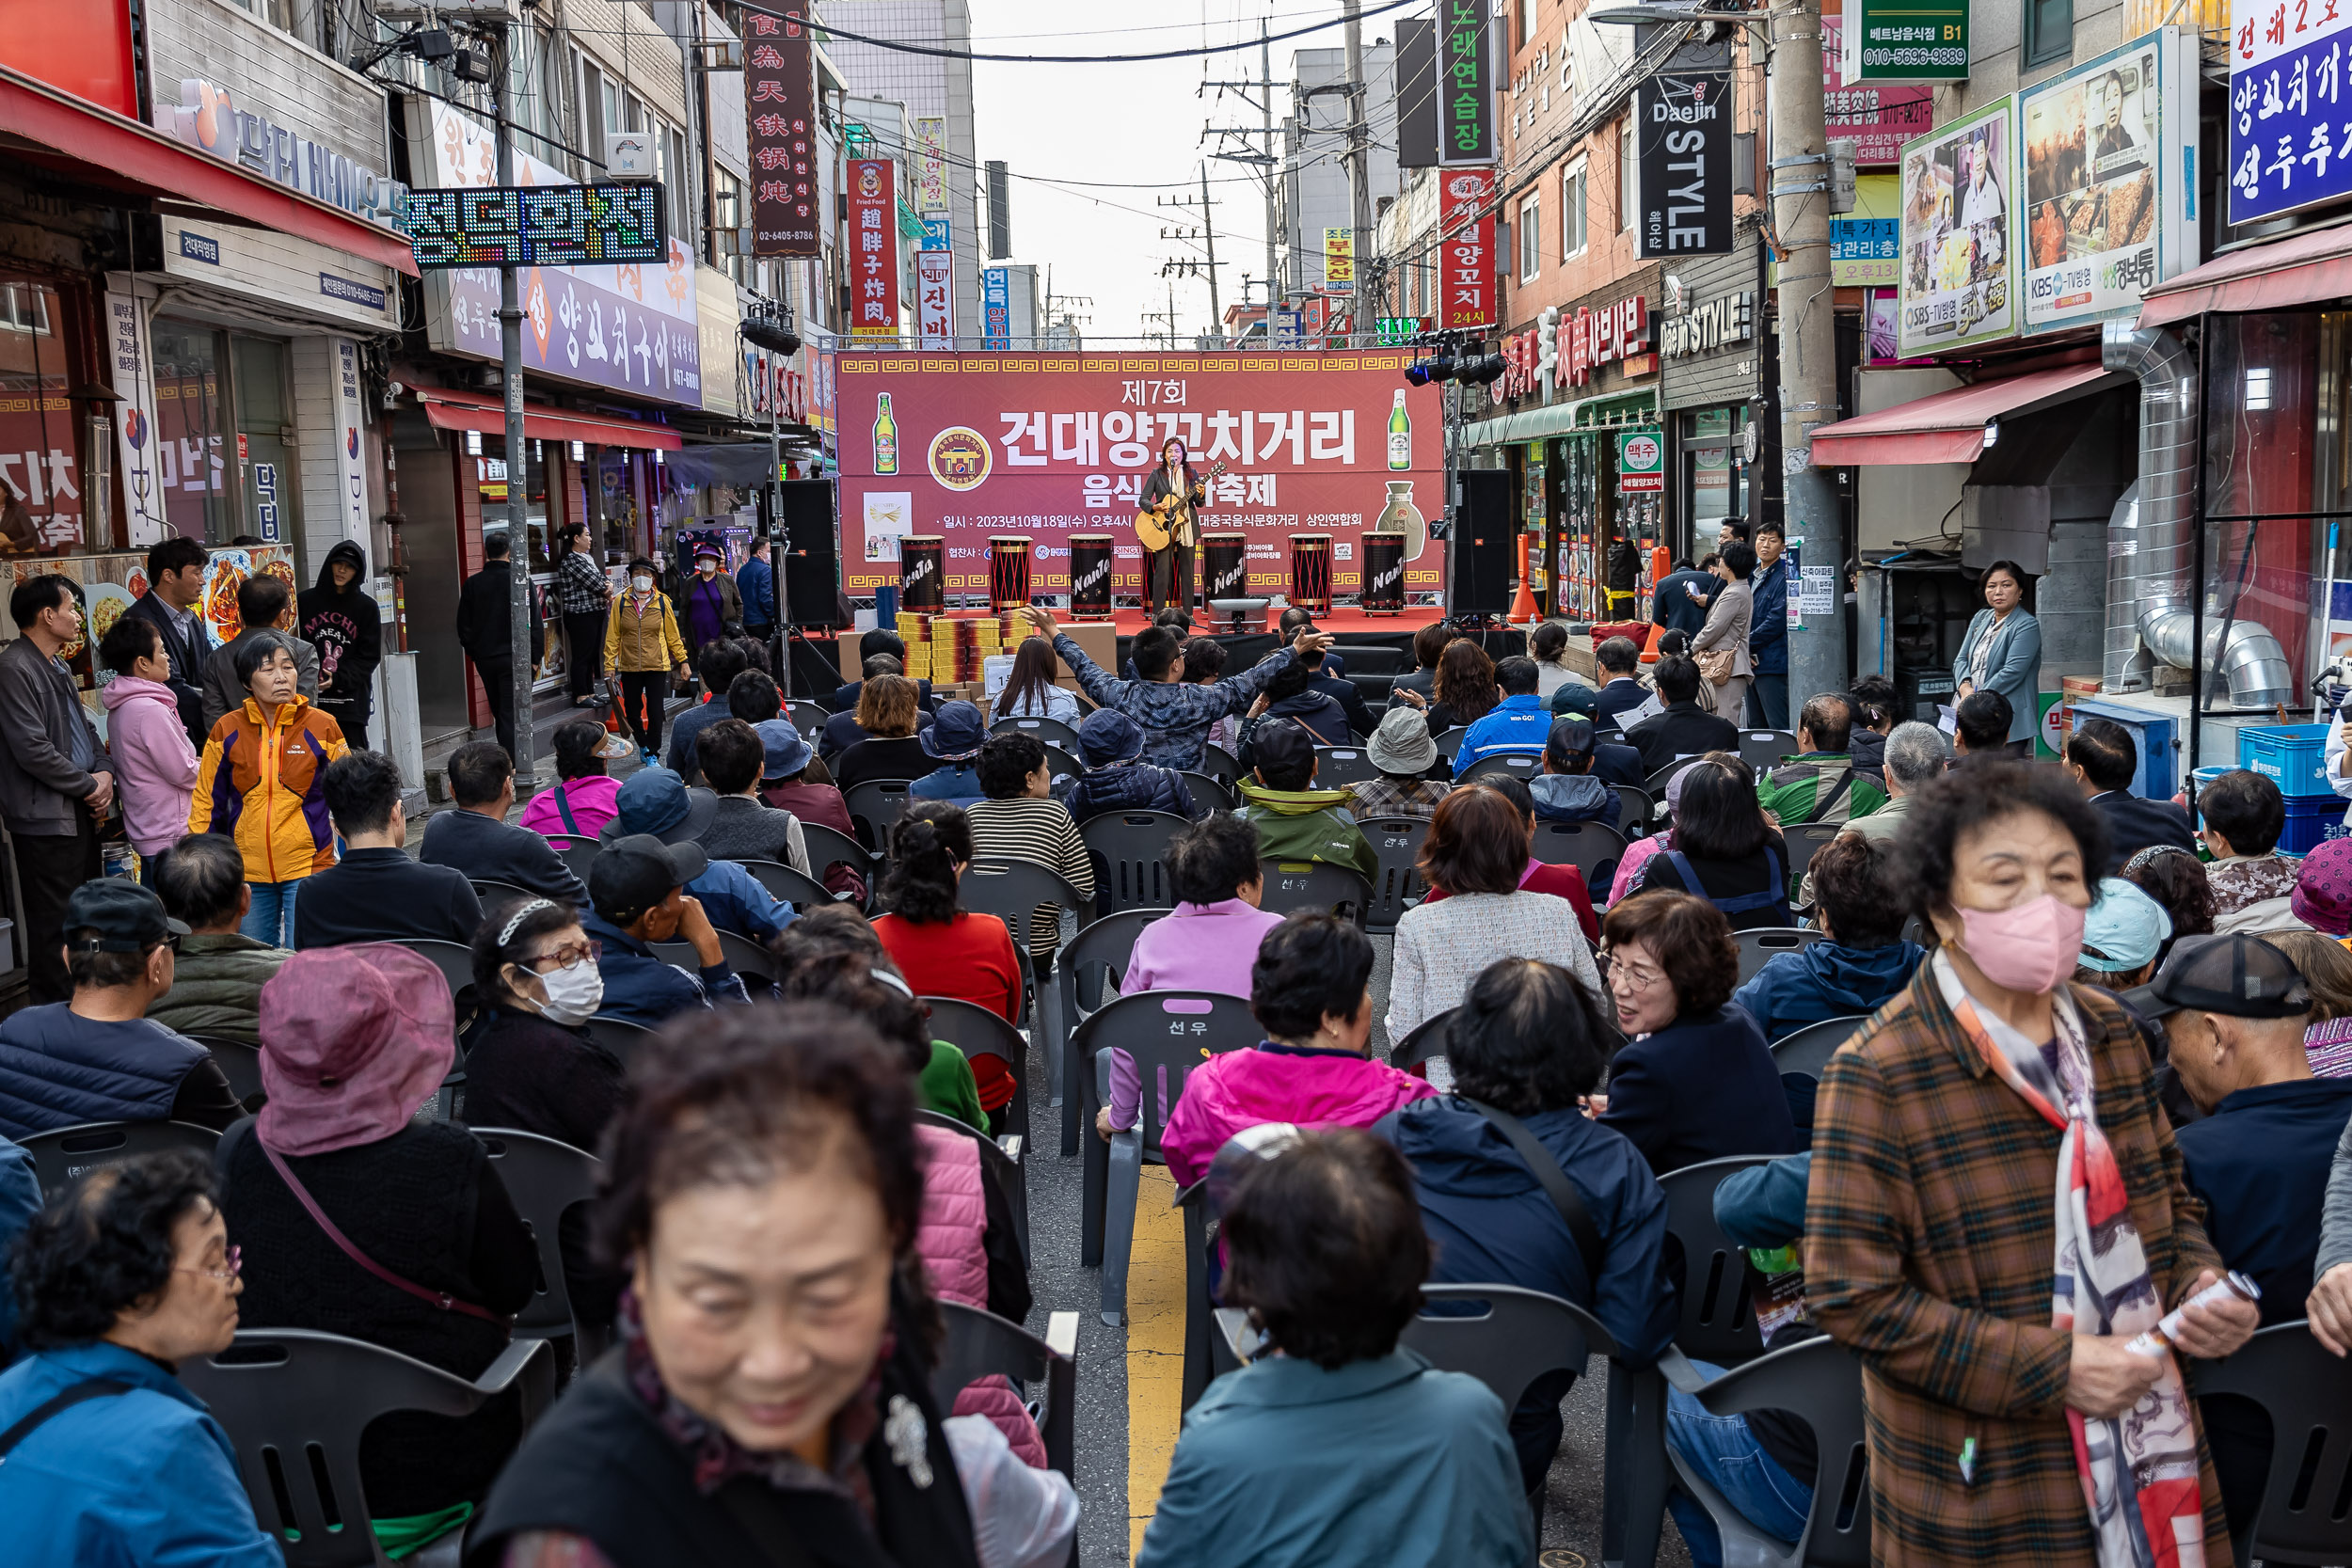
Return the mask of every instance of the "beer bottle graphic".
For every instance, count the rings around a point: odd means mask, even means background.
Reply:
[[[1392,408],[1388,427],[1388,467],[1392,470],[1405,470],[1410,467],[1410,425],[1406,410],[1405,391],[1400,388],[1394,392]]]
[[[891,409],[890,393],[883,392],[879,395],[878,412],[873,433],[873,454],[875,472],[879,475],[894,475],[898,468],[898,434]]]

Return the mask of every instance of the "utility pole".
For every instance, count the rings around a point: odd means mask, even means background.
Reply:
[[[1366,263],[1370,257],[1371,200],[1369,186],[1369,133],[1365,110],[1366,85],[1363,79],[1360,0],[1343,0],[1343,45],[1346,78],[1346,165],[1350,185],[1352,238],[1350,315],[1352,328],[1350,345],[1359,341],[1363,325]]]
[[[1264,202],[1265,262],[1268,294],[1266,325],[1269,341],[1272,335],[1274,310],[1286,300],[1287,291],[1278,283],[1280,277],[1277,261],[1278,214],[1277,210],[1277,185],[1281,163],[1276,150],[1272,99],[1274,84],[1271,72],[1270,42],[1267,21],[1261,20],[1261,103],[1266,185]]]
[[[1835,483],[1812,460],[1813,427],[1839,418],[1830,269],[1831,167],[1827,153],[1822,72],[1809,68],[1776,72],[1770,94],[1772,222],[1778,244],[1778,339],[1785,529],[1803,575],[1832,584],[1826,611],[1805,613],[1789,633],[1791,705],[1816,692],[1844,690],[1848,681],[1843,621],[1836,584],[1848,555]],[[1803,63],[1819,58],[1821,27],[1820,0],[1788,0],[1772,12],[1773,59]],[[1799,605],[1803,582],[1789,583],[1790,604]]]
[[[1212,316],[1211,335],[1223,347],[1224,334],[1215,248],[1213,210],[1210,201],[1208,175],[1204,160],[1200,174],[1202,218]]]
[[[501,379],[504,404],[510,591],[510,662],[515,744],[514,773],[517,796],[528,797],[533,790],[535,763],[532,726],[532,700],[535,666],[530,655],[532,629],[528,519],[528,450],[525,444],[521,357],[522,322],[516,268],[501,267]],[[514,31],[520,22],[498,28],[495,72],[492,85],[497,181],[502,188],[515,186],[514,144],[508,99]]]

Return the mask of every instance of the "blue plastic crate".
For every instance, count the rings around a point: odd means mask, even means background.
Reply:
[[[2299,723],[2243,728],[2238,733],[2238,764],[2270,779],[2288,800],[2327,798],[2336,800],[2324,772],[2323,754],[2329,725],[2325,723]]]
[[[2328,800],[2290,799],[2285,801],[2285,822],[2277,848],[2280,853],[2296,856],[2306,854],[2328,838],[2347,836],[2344,822],[2346,802],[2331,796]]]

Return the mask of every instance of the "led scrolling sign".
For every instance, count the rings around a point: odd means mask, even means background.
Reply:
[[[654,182],[409,190],[405,208],[419,268],[557,267],[668,262],[669,255],[661,187]]]

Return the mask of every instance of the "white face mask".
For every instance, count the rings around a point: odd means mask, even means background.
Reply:
[[[600,1006],[604,990],[600,971],[596,963],[586,960],[538,975],[548,998],[541,1007],[542,1015],[562,1026],[577,1026],[594,1016]]]
[[[696,561],[697,570],[706,578],[714,577],[718,570],[718,562],[706,558]]]
[[[650,576],[638,575],[631,578],[632,587],[637,593],[648,593],[653,589],[654,580]]]

